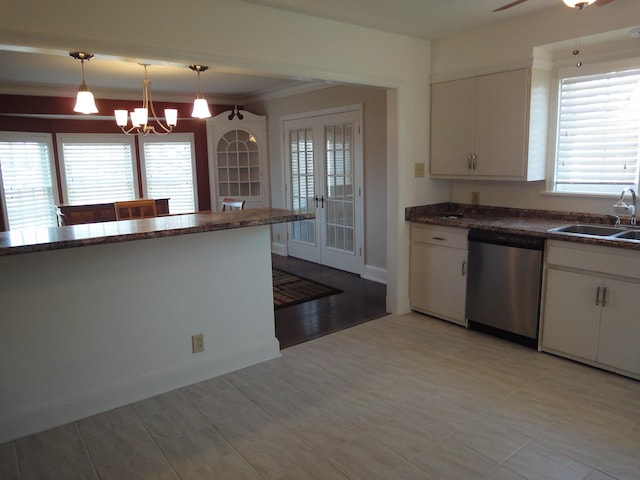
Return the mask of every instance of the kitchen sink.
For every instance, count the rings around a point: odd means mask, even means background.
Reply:
[[[640,229],[630,227],[590,224],[573,224],[554,228],[547,230],[550,232],[564,235],[606,239],[611,240],[623,240],[640,241]]]
[[[548,230],[551,232],[558,233],[575,234],[589,236],[611,236],[625,231],[623,228],[601,225],[577,224],[558,227]]]
[[[615,238],[619,239],[623,239],[640,240],[640,230],[627,230],[623,232],[615,235]]]

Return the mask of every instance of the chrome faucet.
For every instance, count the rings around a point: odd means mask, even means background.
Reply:
[[[631,225],[636,225],[637,221],[636,215],[637,205],[637,201],[636,192],[631,188],[627,188],[622,191],[619,199],[617,203],[613,205],[614,210],[616,214],[625,214],[623,215],[631,214]],[[632,205],[628,205],[624,200],[624,197],[627,192],[630,192],[632,197]]]

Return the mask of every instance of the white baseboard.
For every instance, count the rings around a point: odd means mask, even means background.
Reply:
[[[138,377],[90,391],[79,393],[44,404],[36,405],[24,410],[11,412],[0,416],[0,444],[28,435],[59,426],[179,388],[275,358],[280,356],[279,342],[274,338],[256,343],[234,351],[219,352],[204,358],[197,363],[192,363]]]
[[[278,255],[283,256],[287,256],[287,251],[286,244],[282,243],[272,242],[271,245],[271,252]]]
[[[361,277],[364,279],[376,282],[376,283],[387,284],[387,270],[379,267],[365,265],[364,271]],[[283,256],[287,256],[286,244],[273,242],[271,244],[271,252],[278,255]]]
[[[387,270],[379,267],[369,266],[365,265],[364,274],[363,272],[362,278],[379,283],[387,285]]]

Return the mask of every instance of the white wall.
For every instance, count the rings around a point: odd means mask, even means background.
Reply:
[[[279,356],[279,345],[275,335],[271,276],[270,231],[268,226],[245,228],[10,256],[0,258],[0,443],[116,407]],[[192,354],[191,335],[204,333],[205,352]]]
[[[567,41],[564,51],[569,58],[576,32],[576,12],[559,3],[558,7],[494,26],[435,41],[432,45],[432,77],[435,81],[508,69],[514,66],[531,65],[535,47],[546,55],[547,45]],[[612,198],[544,194],[545,182],[484,182],[471,181],[451,181],[451,201],[471,204],[471,192],[480,192],[480,203],[488,205],[607,214],[612,213]],[[580,12],[581,35],[585,37],[599,36],[605,32],[631,28],[640,24],[640,1],[627,0],[601,7],[589,7]],[[581,46],[583,61],[589,61],[590,52],[594,60],[603,53],[599,47],[589,45],[588,38],[584,38]],[[635,56],[640,50],[640,40],[635,40]]]
[[[282,116],[292,114],[308,112],[349,105],[363,104],[363,125],[364,217],[365,264],[367,268],[386,269],[386,233],[387,229],[386,214],[387,197],[386,190],[387,177],[386,106],[386,89],[360,86],[335,86],[308,93],[299,94],[255,103],[248,106],[251,111],[268,116],[270,170],[272,185],[272,202],[274,207],[286,208],[286,202],[284,188],[285,162],[285,152],[282,152]],[[282,224],[273,226],[274,242],[280,234],[280,242],[286,243],[286,226]]]
[[[8,44],[51,47],[69,51],[78,49],[133,58],[147,58],[192,64],[199,63],[224,67],[233,71],[264,73],[386,87],[398,89],[391,102],[397,119],[397,149],[389,152],[387,183],[387,240],[388,310],[393,312],[408,311],[408,228],[404,219],[404,207],[448,199],[447,183],[413,178],[413,163],[427,161],[428,103],[428,86],[431,45],[425,41],[292,13],[232,0],[158,0],[152,3],[117,0],[106,2],[71,0],[63,2],[44,2],[36,0],[3,3],[3,14],[0,18],[0,42]]]

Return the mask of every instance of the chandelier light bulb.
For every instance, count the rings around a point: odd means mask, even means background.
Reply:
[[[168,126],[173,127],[177,125],[177,121],[178,111],[177,109],[166,109],[164,110],[166,122]]]
[[[116,122],[118,126],[122,127],[126,127],[126,126],[128,122],[128,118],[129,112],[126,110],[115,110],[114,113],[116,118]]]

